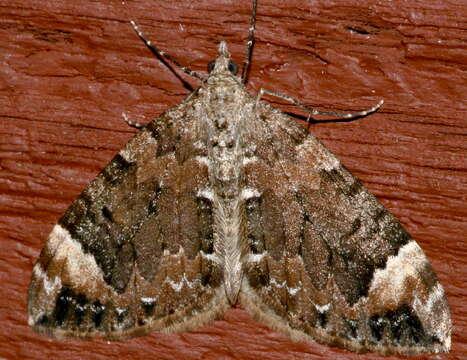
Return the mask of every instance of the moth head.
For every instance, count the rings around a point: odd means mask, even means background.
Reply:
[[[215,61],[211,61],[208,65],[208,72],[211,74],[217,73],[228,72],[233,75],[237,75],[238,68],[237,64],[230,59],[230,54],[228,50],[226,42],[222,41],[219,45],[218,56]]]

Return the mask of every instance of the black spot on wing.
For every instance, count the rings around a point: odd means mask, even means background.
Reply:
[[[328,322],[328,315],[326,311],[316,311],[317,315],[318,324],[321,328],[325,328]]]
[[[425,346],[432,345],[436,343],[440,343],[439,339],[426,333],[420,320],[413,309],[407,305],[403,305],[394,310],[390,310],[383,314],[372,316],[369,320],[369,326],[371,333],[373,342],[386,344],[396,346]]]
[[[78,327],[82,324],[85,319],[87,307],[88,307],[88,303],[86,298],[84,295],[80,294],[76,296],[76,297],[74,313],[75,322]]]
[[[106,307],[98,300],[91,304],[90,311],[91,309],[91,319],[93,323],[95,328],[99,329],[103,323],[104,315],[105,315]]]
[[[141,299],[141,305],[145,316],[149,317],[153,316],[155,309],[156,304],[156,300],[151,298],[145,298]]]
[[[102,209],[102,213],[103,217],[107,219],[108,221],[113,222],[113,219],[111,210],[106,206],[105,205]]]
[[[70,311],[73,306],[74,299],[72,291],[68,287],[64,287],[60,292],[57,297],[53,314],[54,322],[55,327],[61,327],[67,319]]]
[[[51,318],[46,317],[47,323],[55,327],[61,327],[66,329],[79,330],[86,329],[88,317],[89,317],[90,305],[86,297],[82,294],[78,294],[68,287],[63,287],[56,299],[55,307],[53,312]]]

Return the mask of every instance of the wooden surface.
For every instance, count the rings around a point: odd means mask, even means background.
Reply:
[[[26,295],[32,267],[53,225],[71,202],[134,133],[120,120],[123,111],[134,121],[146,122],[182,100],[189,92],[171,72],[155,59],[133,32],[127,20],[137,20],[149,38],[184,64],[202,72],[215,56],[219,40],[226,40],[235,61],[242,62],[250,12],[250,1],[188,0],[167,2],[158,0],[116,1],[60,1],[0,0],[0,281],[0,358],[11,359],[322,359],[379,359],[377,355],[356,355],[346,351],[312,343],[293,343],[283,336],[256,322],[240,308],[230,310],[225,318],[193,332],[171,335],[154,333],[150,336],[109,344],[103,341],[55,341],[34,333],[26,324]],[[467,63],[467,4],[465,0],[400,0],[377,2],[367,0],[315,1],[293,0],[285,2],[259,0],[256,44],[248,89],[254,93],[261,87],[287,94],[320,109],[355,110],[369,107],[384,98],[385,104],[379,113],[352,123],[316,124],[311,129],[344,163],[402,222],[424,249],[444,286],[451,306],[454,326],[452,352],[448,355],[419,357],[435,359],[465,359],[467,355],[467,266],[466,227]],[[267,98],[285,111],[303,114],[299,109]],[[192,79],[184,77],[195,87],[200,85]]]

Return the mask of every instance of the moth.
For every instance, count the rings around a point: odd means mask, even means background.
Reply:
[[[381,103],[367,110],[346,114],[316,111],[291,98],[263,89],[254,97],[245,88],[253,43],[256,18],[256,0],[253,9],[242,75],[238,77],[225,42],[220,42],[217,59],[209,65],[209,75],[205,78],[186,68],[180,69],[202,80],[202,85],[182,102],[145,126],[123,148],[72,204],[54,227],[34,268],[28,296],[29,325],[39,332],[59,338],[100,336],[113,340],[146,334],[151,331],[173,332],[194,329],[219,317],[231,306],[239,304],[261,321],[296,340],[312,340],[359,352],[398,353],[410,355],[426,352],[447,352],[450,348],[451,322],[449,308],[443,289],[422,250],[397,221],[327,149],[302,125],[261,99],[264,94],[280,97],[304,108],[311,113],[349,118],[365,116],[377,110]],[[134,24],[135,30],[153,52],[179,66],[177,61],[154,46]]]

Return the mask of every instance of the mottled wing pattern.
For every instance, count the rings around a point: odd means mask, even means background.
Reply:
[[[251,129],[251,140],[256,142],[255,160],[245,165],[245,187],[256,189],[257,196],[246,200],[247,235],[250,252],[244,264],[245,277],[240,298],[241,303],[261,320],[296,339],[312,338],[317,341],[341,346],[356,351],[376,351],[382,353],[412,353],[448,351],[450,346],[450,315],[444,292],[422,250],[397,221],[340,163],[314,136],[287,116],[268,105],[262,103],[257,109],[258,117]]]
[[[35,330],[59,337],[73,336],[88,337],[99,335],[112,339],[143,334],[151,330],[177,331],[192,328],[211,320],[225,309],[227,304],[222,287],[223,271],[215,257],[212,230],[212,203],[201,195],[208,181],[208,168],[194,158],[205,155],[201,147],[193,145],[201,132],[198,121],[190,112],[196,99],[196,93],[189,100],[174,108],[152,122],[128,143],[70,207],[54,228],[34,268],[28,299],[29,323]]]
[[[184,102],[152,122],[129,142],[72,205],[54,228],[34,269],[28,297],[29,323],[35,329],[58,337],[69,336],[88,337],[99,335],[112,339],[143,334],[151,330],[175,331],[194,328],[213,319],[238,301],[260,320],[296,339],[310,339],[344,347],[350,350],[408,354],[449,351],[451,327],[449,309],[443,290],[422,250],[397,221],[340,163],[333,155],[304,128],[278,110],[251,97],[240,82],[229,70],[231,63],[226,44],[221,42],[217,60],[204,84]]]

